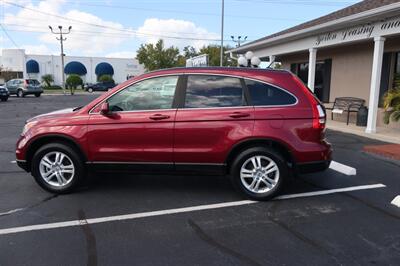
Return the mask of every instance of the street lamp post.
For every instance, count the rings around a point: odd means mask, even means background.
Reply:
[[[238,44],[237,45],[236,47],[240,47],[241,45],[241,40],[242,36],[238,36],[236,41],[234,37],[235,36],[231,36],[232,41]],[[247,40],[247,36],[244,36],[243,42],[245,42]]]
[[[64,41],[68,38],[64,38],[63,35],[65,35],[69,34],[72,28],[72,26],[70,26],[68,27],[68,31],[63,32],[62,30],[62,26],[60,24],[58,27],[59,31],[57,32],[56,33],[50,25],[49,24],[49,28],[53,34],[56,34],[60,36],[55,38],[60,41],[61,53],[61,68],[62,84],[63,92],[64,96],[66,94],[65,83],[64,64],[64,57],[65,55],[63,49],[63,41]]]
[[[223,64],[223,42],[224,26],[224,0],[222,0],[222,6],[221,23],[221,39],[220,56],[220,65],[222,68]]]

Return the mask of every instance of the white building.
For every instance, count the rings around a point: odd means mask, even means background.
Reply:
[[[71,74],[77,74],[81,76],[84,82],[91,83],[95,83],[98,77],[104,74],[111,74],[116,83],[120,83],[126,80],[128,76],[136,76],[141,74],[145,71],[143,67],[136,59],[120,58],[92,57],[64,56],[64,62],[65,66],[64,71],[66,75]],[[54,55],[36,55],[26,54],[24,49],[3,49],[0,58],[0,66],[5,69],[13,72],[17,72],[19,77],[34,78],[40,80],[43,75],[48,74],[52,74],[54,78],[54,83],[58,85],[62,84],[61,60],[60,56]]]

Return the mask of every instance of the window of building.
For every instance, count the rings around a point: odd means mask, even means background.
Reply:
[[[239,78],[218,76],[196,75],[192,75],[188,77],[186,94],[185,105],[186,108],[199,108],[222,107],[229,107],[246,105],[242,85]]]
[[[290,105],[296,103],[296,98],[283,90],[264,83],[259,82],[251,80],[244,80],[249,90],[250,95],[252,104],[256,106],[271,105]]]
[[[330,89],[331,77],[332,59],[327,59],[323,61],[318,61],[316,64],[315,81],[314,90],[314,94],[323,102],[330,102]],[[291,67],[293,73],[297,74],[297,75],[306,85],[308,82],[308,75],[309,63],[299,63],[297,64],[292,64]]]
[[[130,111],[149,110],[168,109],[172,108],[173,101],[178,78],[177,76],[169,76],[167,77],[161,77],[149,79],[136,83],[109,98],[108,101],[110,110],[115,111]]]

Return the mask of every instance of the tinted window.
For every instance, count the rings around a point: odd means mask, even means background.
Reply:
[[[256,106],[269,105],[288,105],[296,103],[296,98],[283,90],[264,83],[259,82],[250,80],[244,80],[249,90],[250,96],[251,96],[252,104]]]
[[[173,99],[178,78],[177,76],[170,76],[166,77],[161,77],[145,80],[134,84],[114,95],[107,100],[110,110],[115,111],[149,110],[166,109],[172,108]]]
[[[28,79],[26,80],[27,84],[32,85],[39,85],[39,82],[35,79]]]
[[[185,104],[185,108],[198,108],[221,107],[241,106],[246,104],[245,103],[242,86],[240,80],[237,78],[218,76],[194,75],[188,77]]]

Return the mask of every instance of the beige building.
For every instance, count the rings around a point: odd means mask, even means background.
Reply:
[[[377,126],[383,125],[381,104],[384,93],[393,86],[393,81],[396,73],[400,75],[400,0],[367,0],[327,15],[246,44],[228,52],[238,55],[251,51],[257,56],[264,60],[280,62],[284,68],[296,73],[320,99],[328,105],[338,97],[357,97],[365,100],[365,104],[369,109],[366,133],[375,133]],[[389,126],[400,128],[399,124],[395,123]],[[336,115],[339,120],[344,118]]]

